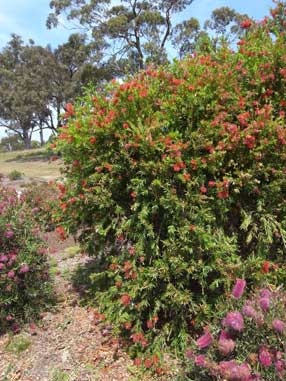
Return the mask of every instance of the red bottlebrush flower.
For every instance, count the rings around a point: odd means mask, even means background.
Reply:
[[[154,327],[154,323],[153,320],[149,320],[148,319],[147,324],[148,329],[152,329]]]
[[[195,89],[196,88],[192,85],[189,85],[188,88],[189,91],[194,91]]]
[[[128,253],[132,256],[136,255],[135,254],[135,248],[133,247],[129,247],[128,249]]]
[[[245,20],[240,23],[241,28],[246,29],[250,28],[251,24],[252,26],[252,21],[249,19]]]
[[[128,123],[123,123],[123,127],[124,129],[128,129],[129,127]]]
[[[127,330],[130,330],[132,326],[133,325],[129,322],[125,322],[124,324],[124,328]]]
[[[179,163],[173,165],[173,169],[175,172],[179,172],[181,169],[181,165],[180,167]]]
[[[263,273],[268,273],[270,270],[270,263],[268,261],[264,261],[263,263],[262,270]]]
[[[64,228],[61,226],[60,226],[56,228],[56,231],[59,235],[61,240],[64,240],[66,238],[66,234]]]
[[[205,186],[201,186],[200,191],[200,192],[204,194],[207,193],[207,188]]]
[[[159,357],[155,354],[154,354],[151,359],[153,363],[154,364],[158,364],[159,361]]]
[[[234,298],[238,299],[242,296],[246,285],[246,281],[243,279],[237,279],[232,291],[232,294]]]
[[[107,169],[110,173],[112,169],[112,165],[107,163],[104,165],[105,169]]]
[[[228,192],[224,190],[225,191],[220,191],[217,193],[217,197],[220,199],[225,199],[229,197],[229,193]]]
[[[255,136],[249,135],[248,135],[243,139],[243,143],[250,149],[254,148],[256,139]]]
[[[129,305],[131,301],[131,297],[127,294],[123,294],[125,295],[122,295],[120,299],[121,303],[125,306]]]
[[[281,75],[282,76],[286,79],[286,69],[285,68],[281,68],[279,71],[279,72]]]
[[[144,337],[143,333],[139,332],[141,333],[135,333],[130,336],[132,339],[134,343],[140,343],[143,339],[144,341]]]
[[[134,365],[137,366],[141,366],[142,364],[142,360],[140,358],[136,358],[134,361]]]
[[[149,369],[150,368],[151,368],[153,364],[152,360],[147,358],[148,359],[145,359],[144,363],[145,367]]]
[[[140,98],[141,97],[146,97],[148,94],[147,90],[145,89],[143,90],[139,93]]]
[[[195,170],[197,169],[197,161],[194,159],[192,159],[190,163],[191,163],[192,169]]]
[[[36,333],[35,330],[36,332],[36,327],[35,323],[31,323],[29,326],[31,335],[32,334],[35,334]]]
[[[74,108],[74,107],[71,103],[68,103],[65,105],[65,109],[66,111],[64,115],[64,118],[69,118],[67,117],[73,116],[75,115]]]
[[[192,231],[194,231],[196,228],[196,226],[192,224],[189,226],[189,230]]]
[[[213,342],[213,338],[210,332],[208,331],[206,331],[196,342],[196,343],[199,348],[200,349],[207,348]]]
[[[137,192],[133,192],[135,191],[131,192],[130,196],[131,196],[132,199],[135,199],[137,196]]]
[[[90,143],[93,144],[95,144],[97,140],[95,137],[91,137],[90,139]]]
[[[184,172],[183,177],[185,180],[185,181],[189,181],[191,177],[189,173],[185,173]]]
[[[208,183],[208,186],[211,187],[215,187],[216,186],[216,182],[212,180],[211,179]]]
[[[122,286],[122,282],[120,281],[116,281],[115,285],[117,288],[121,288]]]

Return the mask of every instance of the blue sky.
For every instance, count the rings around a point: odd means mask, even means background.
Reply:
[[[65,42],[72,31],[62,27],[51,30],[47,30],[45,23],[48,14],[50,10],[49,5],[49,0],[0,0],[0,49],[4,47],[10,38],[11,33],[15,33],[21,35],[26,42],[30,37],[34,40],[36,44],[45,45],[50,44],[54,47],[61,43]],[[192,17],[197,17],[203,23],[208,17],[213,9],[223,6],[229,6],[242,13],[246,13],[255,19],[259,19],[268,14],[268,11],[272,4],[272,0],[195,0],[193,4],[190,6],[188,11],[184,12],[184,18]]]

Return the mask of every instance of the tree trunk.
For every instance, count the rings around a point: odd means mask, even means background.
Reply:
[[[23,140],[25,145],[25,149],[31,149],[31,137],[28,132],[29,131],[24,130],[23,133]]]
[[[44,141],[43,130],[41,125],[39,132],[40,136],[40,143],[41,147],[44,146],[45,142]]]

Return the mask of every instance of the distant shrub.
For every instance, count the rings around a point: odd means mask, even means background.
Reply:
[[[12,170],[14,171],[11,171],[8,175],[9,180],[12,181],[18,180],[22,178],[23,176],[23,174],[17,170]]]
[[[44,243],[40,237],[40,231],[35,223],[32,210],[25,205],[25,200],[18,196],[17,192],[0,188],[0,296],[0,332],[9,327],[17,331],[21,322],[34,319],[45,305],[50,295],[50,286],[46,256],[46,251]]]
[[[55,222],[53,219],[53,213],[56,208],[58,204],[58,198],[59,192],[57,186],[53,183],[46,183],[42,184],[33,183],[26,185],[23,194],[26,204],[28,204],[32,211],[34,218],[40,225],[42,230],[47,231],[52,231],[55,227]]]
[[[285,380],[286,370],[285,338],[286,330],[286,294],[285,290],[272,291],[267,288],[262,288],[248,298],[244,297],[240,300],[233,298],[229,299],[226,304],[228,311],[226,315],[219,324],[215,325],[210,324],[206,331],[186,353],[191,369],[189,376],[191,380],[202,381],[220,380],[231,381],[242,381],[261,380],[266,381]]]

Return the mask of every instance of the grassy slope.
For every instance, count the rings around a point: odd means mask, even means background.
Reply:
[[[48,180],[53,179],[59,176],[60,174],[59,170],[60,162],[59,160],[55,161],[51,161],[47,152],[43,149],[32,149],[34,150],[18,151],[12,152],[0,153],[0,174],[6,175],[15,170],[22,172],[25,176],[33,178],[40,178]]]

